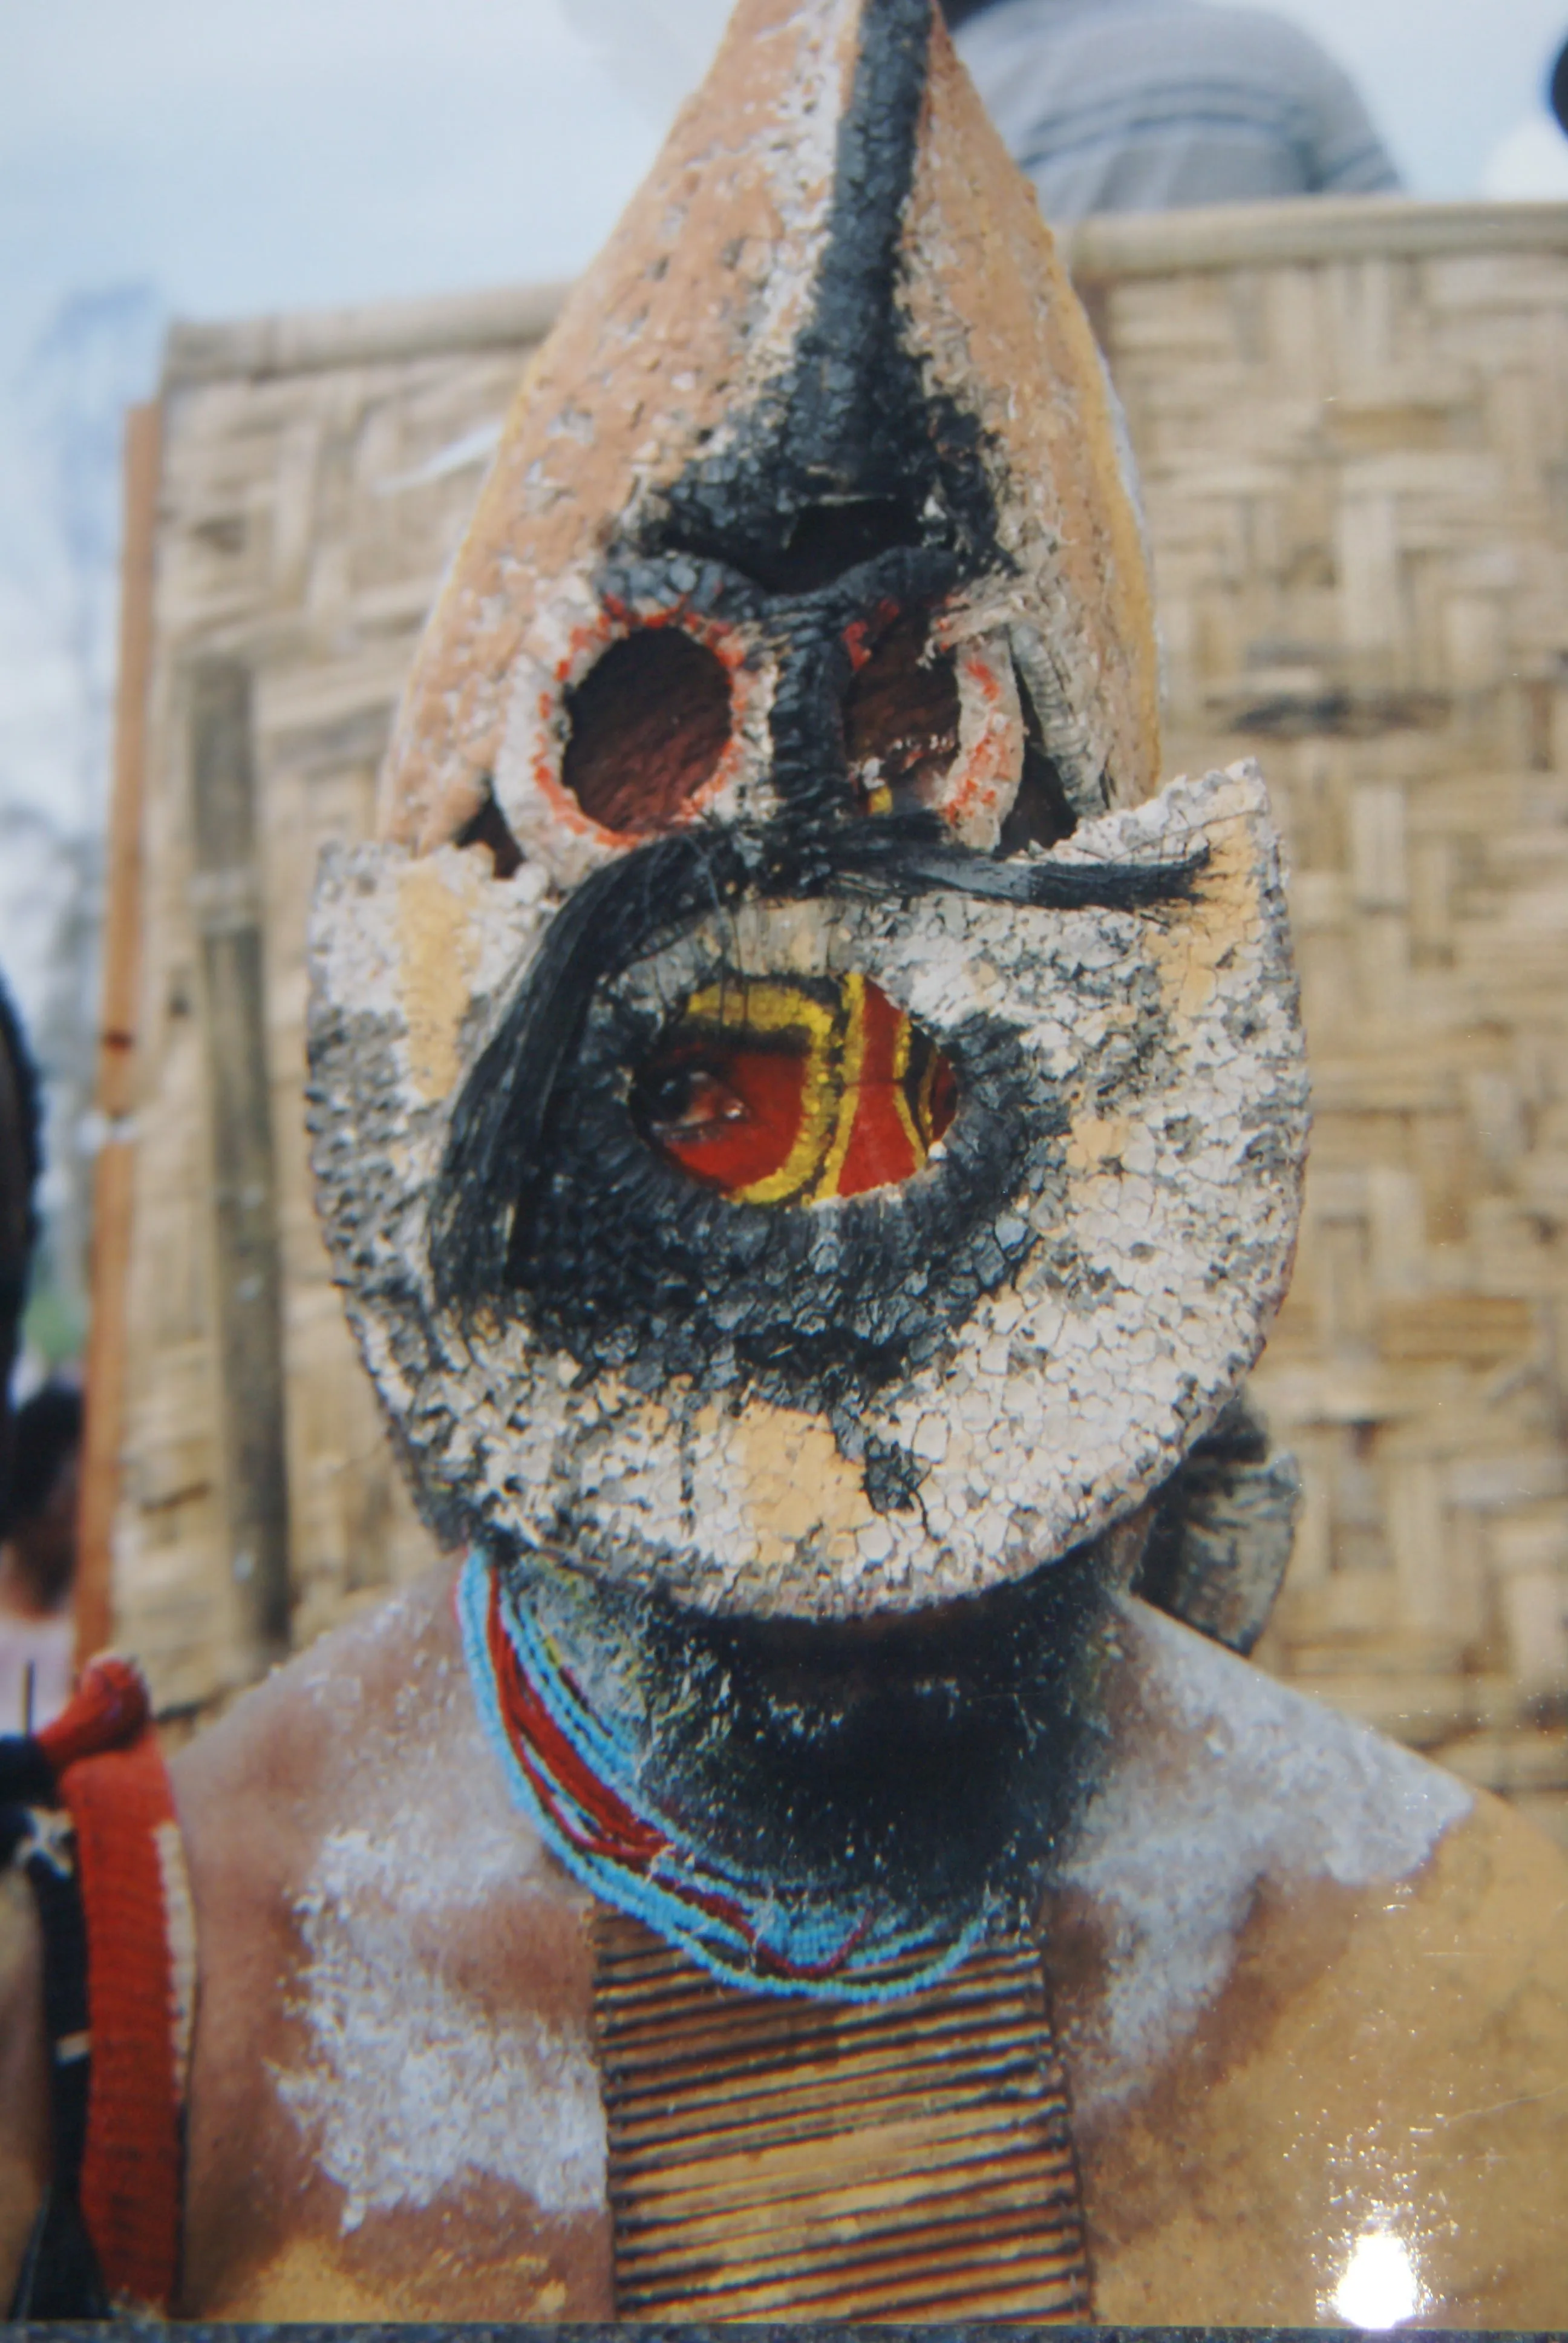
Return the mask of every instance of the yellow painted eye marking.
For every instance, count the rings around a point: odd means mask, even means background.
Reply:
[[[938,1062],[935,1050],[929,1051],[929,1061],[921,1080],[920,1091],[926,1109],[918,1121],[911,1112],[907,1085],[914,1030],[907,1014],[900,1014],[894,1048],[892,1100],[899,1121],[909,1141],[914,1163],[923,1166],[930,1153],[931,1120],[927,1095]]]
[[[789,981],[723,981],[692,996],[680,1021],[680,1031],[694,1041],[706,1034],[721,1045],[766,1037],[795,1044],[800,1087],[793,1107],[797,1121],[783,1161],[765,1176],[726,1191],[737,1201],[762,1204],[829,1200],[841,1196],[863,1112],[871,1111],[872,1124],[860,1133],[885,1167],[869,1182],[859,1156],[852,1192],[908,1177],[928,1161],[937,1118],[938,1052],[928,1047],[919,1063],[918,1092],[910,1087],[917,1034],[909,1019],[859,973],[809,986]],[[877,1115],[893,1113],[902,1145],[891,1154],[871,1135]]]
[[[843,978],[840,988],[840,1061],[838,1069],[837,1111],[834,1131],[817,1181],[809,1192],[812,1202],[836,1196],[859,1105],[866,1050],[865,983],[862,976],[853,973]]]
[[[692,997],[682,1021],[729,1033],[754,1031],[776,1035],[802,1034],[807,1045],[807,1062],[802,1086],[799,1126],[787,1158],[776,1172],[735,1192],[737,1201],[765,1204],[787,1202],[810,1189],[830,1140],[837,1085],[833,1080],[840,1012],[795,986],[767,982],[715,985]]]

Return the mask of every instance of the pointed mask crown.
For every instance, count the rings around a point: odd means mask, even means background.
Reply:
[[[521,843],[568,879],[623,842],[709,810],[787,798],[799,758],[839,769],[809,777],[826,793],[874,761],[989,844],[1010,806],[1027,746],[1081,818],[1148,796],[1158,773],[1156,663],[1144,558],[1099,351],[1026,183],[1006,156],[929,0],[742,0],[708,81],[683,111],[652,174],[532,366],[417,660],[385,778],[384,832],[421,850],[460,834],[491,789]],[[846,712],[844,675],[821,743],[777,737],[795,684],[777,638],[810,594],[827,595],[862,679]],[[879,721],[878,701],[910,695],[911,666],[928,738],[918,759]]]

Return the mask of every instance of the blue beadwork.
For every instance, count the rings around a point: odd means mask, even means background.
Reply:
[[[491,1664],[487,1629],[493,1591],[490,1567],[477,1552],[466,1561],[459,1583],[458,1609],[466,1659],[483,1728],[500,1762],[513,1799],[558,1859],[595,1896],[638,1919],[724,1983],[780,1996],[863,2005],[892,2002],[935,1984],[959,1966],[986,1936],[992,1917],[989,1906],[967,1916],[915,1916],[883,1906],[854,1905],[779,1887],[718,1864],[639,1795],[638,1748],[629,1730],[590,1711],[564,1672],[551,1639],[528,1604],[526,1594],[508,1587],[500,1619],[523,1675],[580,1763],[666,1845],[655,1865],[645,1871],[574,1842],[539,1797],[518,1754]],[[551,1773],[549,1788],[564,1812],[582,1814],[566,1785]],[[739,1908],[739,1920],[700,1907],[698,1896],[724,1899]],[[547,1771],[542,1752],[530,1745],[530,1761]]]

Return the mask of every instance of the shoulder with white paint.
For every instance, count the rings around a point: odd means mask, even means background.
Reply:
[[[1089,1813],[1077,1865],[1093,1871],[1131,1857],[1135,1848],[1156,1839],[1166,1855],[1179,1844],[1207,1870],[1249,1868],[1281,1878],[1317,1875],[1351,1888],[1405,1877],[1427,1859],[1442,1834],[1472,1812],[1473,1793],[1454,1777],[1133,1598],[1126,1604],[1118,1638],[1122,1656],[1112,1697],[1117,1715],[1112,1759]]]
[[[172,1773],[189,1854],[206,1953],[232,1932],[236,1912],[285,1913],[297,1932],[326,1894],[337,1908],[358,1898],[407,1912],[467,1911],[493,1891],[581,1900],[511,1802],[477,1715],[455,1614],[452,1572],[444,1565],[361,1617],[327,1635],[247,1694],[176,1757]]]
[[[1431,2324],[1557,2325],[1564,2309],[1560,2178],[1568,2163],[1568,1869],[1559,1850],[1511,1810],[1134,1603],[1126,1605],[1107,1676],[1111,1727],[1107,1763],[1044,1915],[1059,2039],[1069,2068],[1086,2213],[1096,2256],[1096,2313],[1104,2322],[1307,2323],[1352,2312],[1365,2272],[1397,2253],[1400,2280]]]
[[[467,1687],[452,1612],[451,1571],[442,1567],[325,1636],[242,1694],[223,1716],[178,1753],[171,1766],[181,1815],[188,1832],[203,1835],[209,1813],[226,1816],[225,1837],[231,1836],[236,1813],[249,1812],[258,1825],[297,1833],[317,1815],[349,1811],[368,1788],[411,1760],[420,1718],[462,1734]]]
[[[332,2300],[355,2318],[427,2318],[457,2298],[464,2316],[552,2316],[572,2303],[599,2308],[604,2145],[589,2019],[591,1962],[585,1899],[516,1810],[477,1724],[452,1606],[451,1574],[444,1570],[319,1643],[254,1691],[178,1757],[176,1788],[191,1859],[202,1981],[191,2096],[187,2298],[204,2314],[285,2318]],[[427,2287],[451,2237],[465,2239],[461,2297],[432,2296]]]
[[[1192,2036],[1230,1986],[1245,1930],[1263,1895],[1289,1897],[1319,1884],[1353,1892],[1418,1874],[1444,1834],[1471,1810],[1473,1793],[1413,1755],[1301,1694],[1134,1599],[1120,1619],[1109,1679],[1111,1733],[1108,1757],[1057,1884],[1100,1945],[1093,2006],[1080,2023],[1081,2068],[1077,2087],[1086,2111],[1134,2098]]]

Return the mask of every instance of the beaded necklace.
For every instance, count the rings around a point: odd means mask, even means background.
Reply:
[[[758,1992],[861,2005],[891,2002],[920,1991],[950,1974],[986,1936],[994,1916],[989,1905],[958,1916],[912,1915],[869,1896],[859,1900],[752,1877],[709,1855],[686,1828],[653,1805],[640,1791],[641,1756],[636,1734],[623,1720],[595,1714],[522,1580],[508,1581],[476,1552],[459,1574],[457,1603],[465,1654],[480,1719],[503,1767],[512,1797],[560,1861],[599,1899],[641,1922],[720,1981]]]

